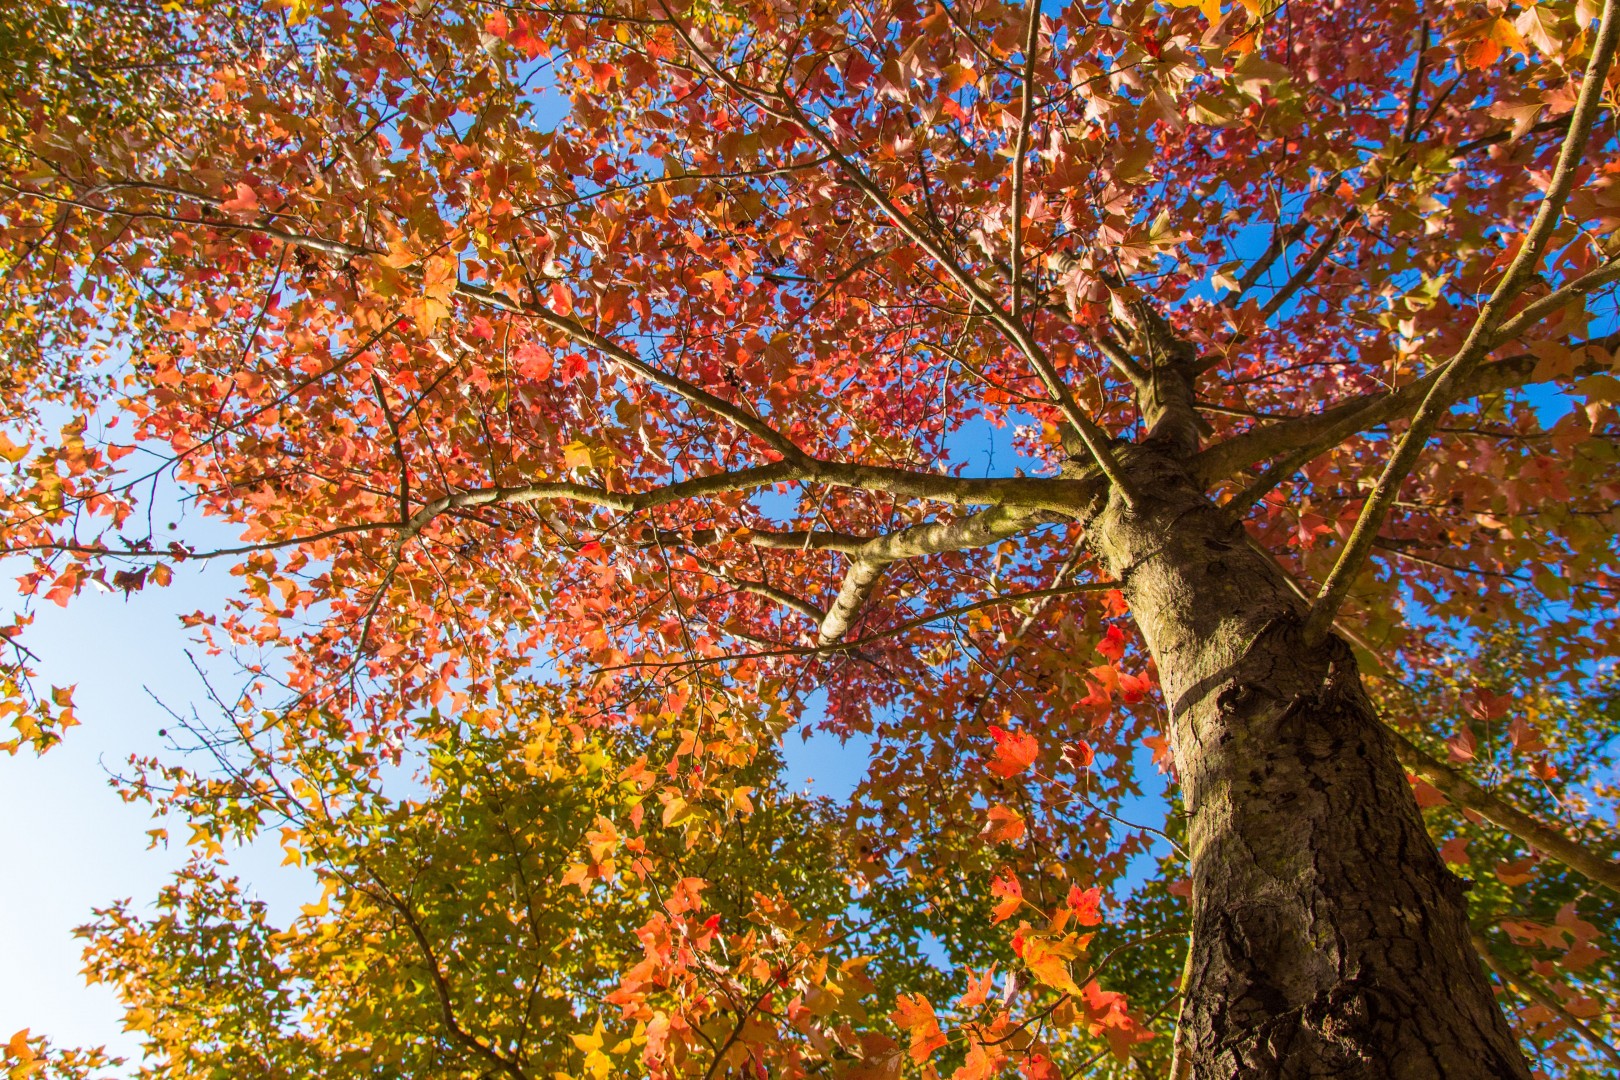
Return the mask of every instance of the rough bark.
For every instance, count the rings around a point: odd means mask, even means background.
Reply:
[[[1120,580],[1159,670],[1171,718],[1173,752],[1190,820],[1192,934],[1191,977],[1178,1032],[1179,1057],[1194,1078],[1529,1078],[1529,1072],[1468,937],[1462,882],[1447,870],[1430,841],[1396,753],[1364,691],[1349,646],[1331,637],[1312,650],[1303,645],[1304,608],[1277,568],[1188,476],[1181,448],[1150,443],[1120,451],[1139,497],[1129,508],[1117,497],[1087,513],[1088,542]]]

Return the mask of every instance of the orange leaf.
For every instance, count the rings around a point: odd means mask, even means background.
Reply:
[[[229,212],[251,215],[257,213],[259,206],[258,198],[255,190],[246,183],[238,182],[235,186],[233,197],[224,201],[220,204],[222,209]]]
[[[1023,817],[1015,811],[1005,806],[998,805],[990,809],[987,814],[987,823],[981,833],[989,842],[1016,841],[1025,835],[1026,827]]]
[[[1002,898],[994,907],[992,913],[992,924],[999,924],[1009,919],[1018,912],[1023,903],[1021,886],[1018,881],[1009,874],[1004,873],[992,881],[991,894]]]
[[[910,1035],[909,1053],[914,1063],[922,1064],[937,1050],[945,1046],[948,1041],[938,1023],[936,1013],[927,999],[920,994],[909,997],[903,994],[897,998],[895,1011],[889,1017]]]
[[[1000,777],[1010,778],[1024,772],[1035,761],[1039,751],[1038,743],[1033,736],[1026,732],[1014,732],[992,725],[989,730],[997,745],[988,766],[991,772]]]
[[[969,970],[968,989],[956,1003],[957,1011],[964,1011],[975,1008],[986,1003],[992,987],[995,966],[992,964],[981,977],[975,979]]]
[[[1521,859],[1499,863],[1495,868],[1495,874],[1504,885],[1513,886],[1523,884],[1531,880],[1534,875],[1536,862],[1534,858],[1527,857]]]

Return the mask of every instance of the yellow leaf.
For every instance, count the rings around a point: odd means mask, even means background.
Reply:
[[[598,1019],[591,1035],[580,1035],[576,1034],[570,1036],[576,1048],[588,1054],[600,1050],[604,1042],[602,1021]]]
[[[694,808],[683,798],[675,795],[666,803],[662,814],[662,822],[665,827],[670,827],[684,823],[692,817],[695,812]]]
[[[1497,17],[1492,24],[1490,35],[1492,39],[1505,48],[1521,53],[1527,53],[1526,43],[1514,23],[1505,18]]]
[[[563,448],[565,466],[570,469],[592,467],[594,463],[591,448],[586,444],[577,440],[566,444]]]
[[[1046,985],[1071,994],[1079,994],[1079,988],[1073,981],[1068,964],[1070,949],[1038,938],[1032,938],[1025,942],[1023,959],[1026,965],[1039,981]]]
[[[1167,0],[1170,6],[1178,8],[1196,7],[1202,12],[1208,22],[1213,25],[1219,22],[1221,18],[1221,11],[1220,0]]]

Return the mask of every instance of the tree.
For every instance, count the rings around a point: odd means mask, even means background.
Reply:
[[[190,620],[208,648],[237,656],[248,685],[190,728],[212,767],[138,762],[129,789],[190,820],[197,857],[151,920],[111,907],[88,929],[92,974],[118,983],[165,1076],[199,1075],[250,1055],[269,1074],[898,1075],[902,1067],[1041,1078],[1140,1064],[1179,1077],[1529,1077],[1530,1068],[1495,993],[1530,995],[1518,1022],[1548,1071],[1572,1076],[1614,1060],[1602,926],[1614,915],[1609,659],[1615,654],[1614,229],[1619,217],[1612,0],[1516,4],[892,3],[630,0],[563,5],[213,0],[101,10],[57,0],[12,35],[4,96],[6,332],[34,349],[11,383],[3,533],[27,594],[65,605],[90,584],[135,594],[205,559],[231,560],[241,589]],[[276,931],[215,865],[226,842],[277,825],[334,896]],[[785,792],[775,743],[796,723],[871,743],[871,769],[844,809]],[[59,739],[70,690],[32,699],[22,619],[9,631],[14,748]],[[1158,782],[1146,751],[1173,784],[1162,830],[1130,817]],[[83,1064],[18,1036],[16,1067]],[[1489,888],[1451,872],[1467,860],[1494,864]],[[164,77],[128,75],[147,42]],[[422,790],[384,790],[409,761]],[[1157,842],[1158,878],[1129,882]]]

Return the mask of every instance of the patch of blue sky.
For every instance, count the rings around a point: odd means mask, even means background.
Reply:
[[[150,916],[157,892],[186,860],[184,822],[152,818],[146,806],[125,802],[111,784],[131,755],[173,757],[188,741],[172,714],[190,715],[193,702],[207,702],[204,676],[223,688],[239,675],[232,664],[204,655],[179,619],[194,610],[209,609],[235,585],[224,564],[188,563],[175,567],[173,585],[133,595],[88,591],[65,610],[49,604],[36,606],[27,641],[37,655],[42,684],[76,685],[75,704],[81,724],[44,757],[23,754],[0,761],[0,818],[9,824],[0,837],[0,864],[6,867],[7,886],[0,891],[0,1020],[7,1032],[26,1026],[62,1045],[105,1045],[118,1054],[136,1055],[138,1039],[122,1030],[120,1009],[111,988],[83,983],[75,927],[91,920],[92,909],[129,897],[136,912]],[[320,892],[308,870],[286,866],[274,835],[226,852],[229,868],[243,879],[249,896],[265,901],[272,919],[285,923]],[[167,827],[173,834],[172,843],[151,848],[150,829]],[[26,606],[14,593],[10,603]]]

